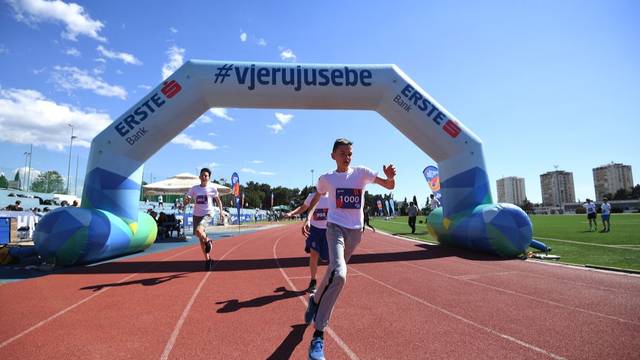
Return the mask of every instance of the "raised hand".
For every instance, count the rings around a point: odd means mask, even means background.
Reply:
[[[394,179],[396,175],[396,169],[394,165],[392,164],[387,165],[389,166],[384,166],[383,164],[383,171],[389,180],[390,179]]]

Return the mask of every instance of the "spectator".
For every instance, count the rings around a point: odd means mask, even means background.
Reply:
[[[408,225],[411,227],[412,231],[411,233],[414,234],[416,229],[416,218],[418,213],[418,209],[416,205],[412,202],[411,201],[407,210],[408,216]]]

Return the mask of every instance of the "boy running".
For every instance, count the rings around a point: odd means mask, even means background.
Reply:
[[[327,196],[321,196],[314,209],[309,206],[316,192],[313,192],[308,195],[303,204],[291,212],[284,215],[288,218],[302,213],[311,208],[302,230],[303,235],[307,236],[305,247],[305,252],[310,254],[309,265],[311,278],[307,290],[310,294],[315,292],[317,283],[316,277],[319,260],[328,261],[329,257],[326,236],[326,229],[328,209],[329,205]]]
[[[347,269],[347,263],[360,241],[362,236],[363,218],[364,189],[367,184],[376,183],[392,191],[395,185],[396,168],[391,164],[383,167],[386,179],[378,178],[377,173],[365,167],[350,167],[352,156],[352,142],[342,138],[335,140],[331,156],[336,162],[336,170],[323,175],[318,179],[317,192],[310,203],[312,207],[320,200],[321,194],[327,193],[329,200],[329,208],[326,233],[329,250],[329,265],[316,293],[310,296],[308,307],[305,313],[305,323],[310,324],[315,319],[315,329],[308,353],[310,359],[315,360],[324,359],[324,349],[323,333],[329,321],[333,308],[346,281]]]
[[[196,199],[193,211],[193,234],[198,237],[202,251],[205,257],[205,269],[210,271],[213,267],[213,261],[210,255],[212,247],[212,241],[207,236],[207,231],[212,219],[214,212],[214,207],[212,201],[214,198],[220,211],[220,220],[223,224],[224,219],[222,209],[222,204],[216,188],[209,183],[211,172],[208,168],[202,168],[199,176],[200,184],[194,186],[189,190],[184,199],[184,208],[190,203],[190,198]]]

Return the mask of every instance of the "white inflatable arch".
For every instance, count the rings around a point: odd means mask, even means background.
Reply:
[[[184,65],[93,139],[86,175],[81,208],[60,209],[43,218],[36,231],[35,239],[39,252],[44,256],[56,258],[59,263],[68,264],[93,261],[144,249],[156,239],[155,223],[145,214],[138,211],[143,163],[211,107],[242,108],[344,109],[376,111],[438,163],[441,182],[442,210],[430,214],[429,230],[441,242],[506,256],[511,256],[524,250],[531,240],[531,223],[523,211],[514,206],[493,204],[480,139],[395,65],[339,65],[204,61],[192,60]],[[425,164],[415,163],[416,174]]]

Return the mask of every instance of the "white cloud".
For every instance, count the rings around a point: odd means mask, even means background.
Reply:
[[[42,172],[41,171],[34,168],[32,167],[29,171],[29,167],[19,167],[21,168],[14,169],[10,177],[10,178],[5,175],[8,179],[8,180],[12,180],[15,178],[15,174],[18,173],[22,182],[22,185],[25,186],[26,184],[27,177],[29,177],[29,181],[30,185]]]
[[[151,90],[152,88],[151,86],[143,84],[139,85],[138,84],[138,88],[146,90]]]
[[[184,145],[193,150],[213,150],[217,149],[217,146],[211,143],[204,141],[194,139],[185,134],[180,134],[174,138],[171,143],[177,144]]]
[[[69,145],[71,133],[70,123],[74,125],[74,136],[79,137],[73,141],[75,146],[90,147],[90,142],[94,137],[111,123],[111,119],[108,114],[99,113],[94,110],[81,110],[65,104],[60,104],[47,98],[37,91],[26,89],[0,89],[0,141],[19,144],[33,144],[37,146],[44,146],[50,149],[62,150]]]
[[[66,56],[67,55],[68,55],[76,57],[80,57],[81,55],[80,51],[77,49],[73,47],[69,48],[65,51]]]
[[[212,132],[211,132],[207,134],[210,136],[216,136],[218,135]]]
[[[240,35],[240,38],[241,42],[246,42],[247,38],[247,34],[246,32],[242,32]]]
[[[296,62],[297,58],[297,57],[293,52],[291,49],[285,49],[281,51],[280,56],[283,61],[287,61]]]
[[[209,117],[205,115],[202,115],[198,120],[199,122],[204,123],[211,123],[212,121],[213,120]]]
[[[290,121],[293,117],[293,115],[291,114],[285,114],[277,112],[275,114],[276,119],[283,125],[285,125],[290,122]]]
[[[68,3],[58,0],[49,1],[39,0],[8,0],[9,5],[13,8],[15,20],[31,25],[44,21],[55,22],[55,23],[62,22],[65,26],[65,30],[62,34],[63,37],[76,42],[78,35],[84,35],[102,42],[106,41],[105,37],[99,35],[99,33],[105,25],[98,20],[93,20],[81,5],[73,3]]]
[[[211,107],[210,112],[217,117],[230,121],[235,121],[235,119],[231,117],[227,114],[227,109],[225,108],[212,108]]]
[[[176,28],[172,27],[170,27],[169,29],[172,33],[176,34],[174,33],[178,33],[178,30]]]
[[[261,46],[266,46],[267,44],[266,40],[262,38],[261,37],[258,41],[258,45]]]
[[[276,124],[268,125],[266,126],[269,128],[271,128],[274,134],[278,134],[279,132],[283,130],[283,128],[281,124],[277,123]]]
[[[256,170],[249,168],[241,168],[240,171],[246,173],[250,173],[254,174],[257,173]]]
[[[261,175],[272,176],[277,174],[274,172],[264,171],[260,171],[259,174]]]
[[[162,71],[162,78],[163,80],[167,78],[173,74],[184,62],[184,57],[185,49],[176,47],[177,46],[173,46],[167,50],[167,54],[169,58],[167,63],[163,64]]]
[[[4,44],[0,44],[0,54],[9,54],[9,50],[6,48]]]
[[[118,59],[122,61],[127,64],[140,65],[143,63],[133,55],[128,53],[122,52],[117,52],[109,50],[105,48],[101,45],[100,45],[95,49],[104,56],[111,59]]]
[[[32,70],[33,74],[37,75],[45,71],[46,69],[46,67],[44,67],[40,69],[34,69]]]
[[[267,127],[271,128],[274,134],[278,134],[279,132],[283,130],[284,126],[285,125],[290,122],[294,115],[290,114],[286,114],[277,112],[274,114],[278,122],[278,123],[267,125]]]
[[[207,164],[204,166],[210,168],[219,167],[220,165],[219,163],[211,162]]]
[[[261,164],[265,162],[261,160],[260,160],[252,160],[251,163],[256,164]]]
[[[106,59],[102,58],[95,58],[94,61],[102,63],[106,63]]]
[[[89,90],[99,95],[110,97],[117,97],[125,100],[127,96],[127,92],[123,87],[115,85],[111,85],[107,83],[99,77],[95,77],[89,74],[87,71],[79,69],[75,67],[67,67],[55,66],[52,75],[52,79],[56,85],[66,90],[84,89]]]

